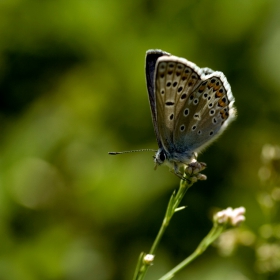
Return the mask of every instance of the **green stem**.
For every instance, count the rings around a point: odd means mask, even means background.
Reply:
[[[167,228],[172,217],[176,211],[177,207],[178,207],[187,191],[193,184],[190,174],[183,178],[185,178],[185,180],[181,180],[179,189],[177,193],[175,192],[171,195],[166,211],[161,227],[153,244],[149,252],[149,254],[150,254],[154,255],[162,237],[164,233]],[[145,263],[144,259],[145,255],[144,253],[141,253],[137,264],[133,280],[140,280],[144,279],[144,277],[150,264]]]
[[[173,192],[168,204],[165,216],[162,223],[161,227],[153,244],[150,250],[149,254],[154,254],[159,243],[164,233],[167,228],[172,217],[176,211],[176,210],[187,191],[192,185],[193,183],[189,180],[181,180],[179,189],[177,193]]]
[[[209,245],[215,241],[224,230],[226,228],[222,225],[220,225],[214,224],[214,225],[208,234],[201,242],[193,253],[183,261],[158,280],[168,280],[174,277],[174,275],[184,268],[186,266],[192,261],[200,255],[207,249]]]
[[[143,258],[145,257],[145,253],[143,252],[141,252],[139,257],[138,260],[135,271],[133,278],[133,280],[142,279],[143,279],[144,275],[141,274],[145,273],[143,274],[147,273],[141,269],[143,265]]]

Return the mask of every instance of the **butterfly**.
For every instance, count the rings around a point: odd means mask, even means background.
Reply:
[[[214,141],[225,129],[236,116],[236,110],[234,106],[234,98],[231,91],[231,88],[225,76],[222,72],[214,71],[209,68],[201,68],[186,59],[171,55],[171,54],[161,50],[148,50],[146,54],[146,66],[145,68],[148,93],[153,125],[158,145],[158,149],[155,155],[154,159],[156,166],[166,164],[173,169],[174,173],[181,177],[180,168],[186,166],[196,158],[197,153],[201,151]]]
[[[197,154],[209,145],[223,132],[236,116],[236,110],[234,106],[234,98],[231,91],[231,88],[225,76],[222,72],[214,71],[209,68],[200,68],[195,64],[186,59],[171,55],[170,53],[157,49],[155,50],[148,50],[146,54],[146,65],[145,69],[148,94],[152,118],[153,125],[158,145],[158,149],[154,157],[155,167],[164,164],[168,165],[175,174],[182,178],[183,176],[181,169],[196,160]],[[128,152],[147,151],[151,151],[151,149],[129,151]],[[111,152],[110,154],[114,155],[127,152]]]

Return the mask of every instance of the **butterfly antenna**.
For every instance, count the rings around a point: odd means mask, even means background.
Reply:
[[[109,155],[115,155],[128,153],[139,152],[144,152],[148,151],[151,152],[155,152],[158,150],[150,149],[141,149],[139,150],[132,150],[128,151],[116,152],[108,152]]]

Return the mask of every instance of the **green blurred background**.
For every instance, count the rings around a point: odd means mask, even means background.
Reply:
[[[155,172],[151,153],[128,154],[116,157],[108,156],[107,152],[143,148],[157,148],[151,120],[144,75],[144,61],[146,49],[158,48],[193,61],[201,67],[208,67],[224,72],[232,88],[238,111],[238,118],[220,139],[199,156],[199,160],[207,163],[207,181],[199,182],[189,191],[184,201],[187,209],[176,214],[161,243],[154,266],[150,269],[146,279],[157,279],[192,252],[211,227],[211,214],[214,209],[243,206],[247,208],[246,222],[240,229],[248,238],[228,254],[213,246],[175,279],[228,279],[232,280],[261,279],[280,279],[280,224],[278,195],[271,196],[272,188],[277,194],[278,173],[271,179],[271,170],[261,158],[263,146],[267,144],[280,145],[280,2],[271,0],[199,0],[172,1],[68,0],[1,0],[0,5],[0,267],[0,279],[11,280],[56,279],[83,280],[131,279],[138,256],[141,251],[148,251],[160,226],[169,197],[180,181],[163,166]],[[263,245],[274,246],[274,250],[259,250]],[[272,230],[273,234],[268,235],[265,226]]]

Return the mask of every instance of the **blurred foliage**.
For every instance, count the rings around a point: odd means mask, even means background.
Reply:
[[[279,198],[279,179],[271,181],[270,174],[279,174],[279,161],[275,172],[261,161],[262,147],[267,143],[280,146],[280,52],[280,2],[275,0],[239,0],[235,1],[207,0],[164,1],[72,0],[2,0],[0,4],[0,237],[0,278],[4,280],[63,279],[99,279],[131,279],[139,253],[149,249],[160,225],[169,196],[178,185],[178,178],[163,167],[154,172],[152,154],[142,153],[111,157],[106,152],[142,148],[157,148],[150,115],[144,76],[144,57],[147,49],[158,48],[191,60],[201,67],[207,66],[225,73],[232,87],[238,111],[238,118],[218,141],[198,158],[208,164],[206,182],[199,182],[189,191],[184,202],[189,207],[176,215],[164,237],[154,265],[149,271],[147,279],[156,279],[192,252],[211,227],[210,214],[214,207],[220,208],[244,206],[247,210],[246,229],[233,235],[240,245],[233,250],[211,248],[175,279],[279,279],[279,204],[274,201]],[[271,188],[264,190],[266,184]]]

